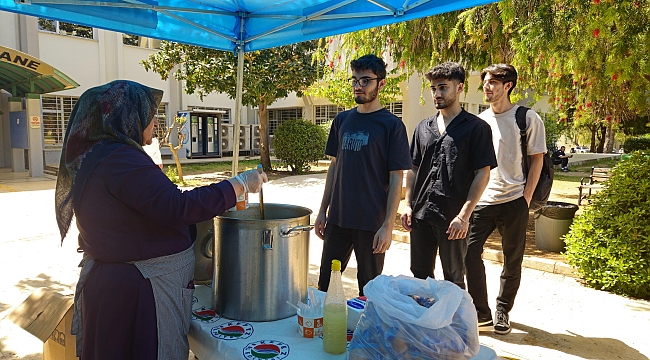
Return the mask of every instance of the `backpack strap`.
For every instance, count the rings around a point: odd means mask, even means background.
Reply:
[[[523,106],[519,106],[516,111],[515,118],[520,131],[521,142],[520,140],[523,163],[522,166],[525,178],[527,178],[529,165],[528,163],[527,148],[526,120],[526,115],[529,109],[529,108]]]

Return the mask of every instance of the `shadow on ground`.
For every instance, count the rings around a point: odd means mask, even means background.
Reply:
[[[48,274],[41,273],[33,278],[21,280],[14,286],[22,291],[26,291],[30,292],[38,288],[44,287],[61,293],[65,295],[74,293],[74,289],[72,288],[72,284],[65,284],[58,281],[52,279]]]
[[[511,325],[514,330],[519,330],[522,332],[513,332],[505,336],[492,333],[483,333],[480,335],[485,335],[500,341],[514,344],[548,348],[585,359],[596,360],[610,360],[614,359],[637,360],[648,360],[648,358],[635,349],[629,346],[620,340],[608,338],[602,338],[584,337],[569,331],[569,335],[565,334],[558,334],[550,333],[540,329],[513,322]]]

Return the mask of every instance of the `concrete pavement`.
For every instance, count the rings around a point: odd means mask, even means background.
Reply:
[[[575,278],[527,268],[523,271],[522,284],[515,306],[511,313],[513,332],[505,337],[483,332],[480,338],[481,344],[493,348],[503,359],[648,359],[650,355],[650,343],[647,335],[650,331],[650,302],[630,299],[585,287]],[[73,229],[61,247],[54,215],[54,180],[22,181],[8,180],[0,173],[0,259],[0,359],[41,359],[41,342],[4,318],[36,288],[45,286],[72,293],[78,274],[77,265],[81,257],[76,252],[76,229]],[[264,195],[266,203],[286,203],[304,206],[318,211],[324,185],[324,174],[281,178],[265,185]],[[384,273],[390,275],[409,275],[409,244],[395,241],[387,254]],[[312,232],[310,244],[310,282],[316,285],[322,243]],[[500,263],[486,261],[488,289],[492,307],[499,288]],[[356,262],[353,258],[344,274],[344,287],[349,298],[358,293],[356,279]],[[435,276],[442,278],[439,264]],[[250,202],[257,202],[257,195],[251,195]]]

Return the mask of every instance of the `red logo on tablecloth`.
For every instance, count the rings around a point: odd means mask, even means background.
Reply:
[[[226,340],[247,339],[253,334],[254,330],[252,325],[245,322],[231,321],[218,326],[212,328],[211,331],[212,336],[217,339]]]
[[[269,359],[278,360],[285,359],[289,354],[290,349],[289,345],[279,341],[271,340],[264,340],[250,343],[243,349],[244,358],[248,360]]]
[[[192,310],[192,319],[196,321],[200,321],[204,323],[213,323],[218,321],[222,318],[214,310],[204,307]]]

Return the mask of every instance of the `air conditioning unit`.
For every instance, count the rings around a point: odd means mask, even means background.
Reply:
[[[250,151],[251,149],[251,126],[249,125],[240,125],[239,136],[239,150],[242,151]]]
[[[251,149],[254,154],[259,154],[260,152],[261,146],[260,125],[258,124],[254,124],[251,128]]]
[[[222,152],[232,152],[234,147],[233,144],[233,125],[229,124],[221,124],[220,128],[221,148]]]

